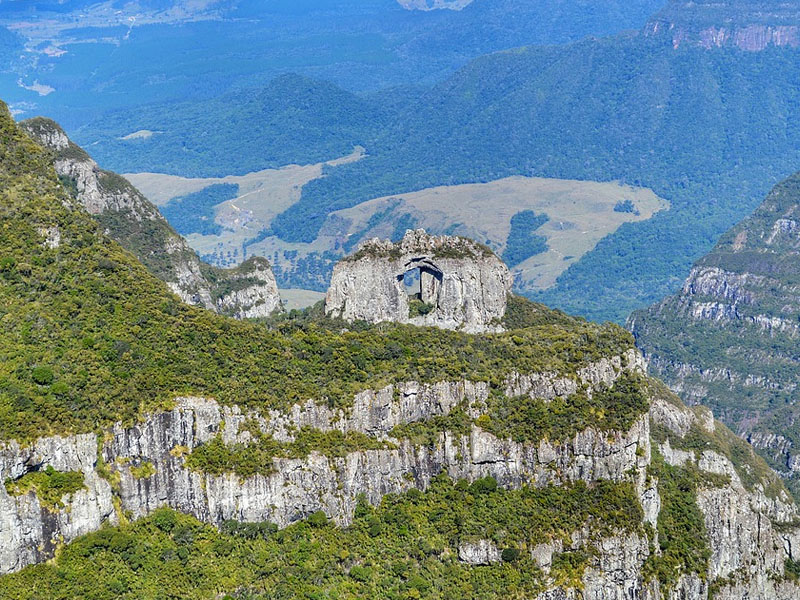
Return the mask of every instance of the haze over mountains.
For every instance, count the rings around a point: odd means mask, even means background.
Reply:
[[[305,180],[262,229],[241,237],[236,255],[263,248],[274,263],[286,263],[283,285],[323,288],[335,259],[375,227],[403,215],[376,214],[370,228],[345,231],[344,237],[321,243],[331,215],[372,200],[461,184],[490,183],[513,175],[620,183],[649,189],[671,206],[651,218],[623,225],[586,249],[545,290],[518,278],[517,290],[548,303],[596,319],[624,321],[630,311],[656,301],[677,288],[694,260],[710,249],[720,234],[751,211],[773,184],[795,170],[800,162],[800,128],[796,119],[800,63],[792,32],[798,26],[797,11],[783,2],[642,3],[627,11],[610,1],[588,8],[577,4],[477,0],[460,10],[409,11],[391,1],[367,3],[239,4],[214,18],[171,27],[174,49],[189,47],[174,66],[148,54],[148,27],[133,28],[130,39],[118,36],[112,58],[101,60],[88,81],[73,79],[76,89],[93,88],[98,93],[69,98],[68,87],[40,81],[58,90],[38,99],[39,108],[59,105],[72,136],[105,166],[124,173],[157,172],[186,177],[224,178],[292,164],[321,164],[350,155],[357,146],[366,149],[362,160],[323,167],[325,177]],[[33,73],[69,76],[78,47],[92,54],[101,44],[62,40],[63,57],[39,55]],[[308,62],[315,40],[342,51],[337,57],[326,51]],[[224,249],[228,242],[205,237],[197,247]],[[448,221],[445,227],[476,228],[467,218]],[[221,204],[212,211],[218,227],[226,228]],[[118,62],[138,55],[124,78]],[[143,91],[138,99],[122,93],[127,85]],[[228,53],[214,51],[215,29]],[[190,42],[200,34],[211,40],[193,49]],[[499,252],[508,240],[486,238]],[[270,39],[269,43],[243,45],[246,39]],[[372,32],[369,39],[354,35],[355,30]],[[610,35],[573,41],[589,33]],[[224,37],[235,29],[239,43]],[[126,105],[108,112],[109,102]],[[279,22],[288,37],[277,34]]]

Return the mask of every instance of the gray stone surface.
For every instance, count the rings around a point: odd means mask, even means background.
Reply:
[[[376,239],[365,242],[354,255],[339,262],[335,267],[326,299],[326,313],[349,321],[362,320],[370,322],[395,322],[462,330],[471,333],[501,330],[500,321],[505,313],[507,299],[513,280],[506,266],[487,248],[464,238],[429,235],[422,230],[408,231],[398,244]],[[411,317],[409,313],[409,294],[403,283],[404,273],[420,269],[419,293],[423,302],[431,306],[431,313]]]
[[[351,523],[358,494],[377,504],[385,494],[425,488],[438,473],[471,480],[491,475],[504,487],[555,485],[576,481],[630,481],[642,500],[645,521],[655,524],[661,505],[656,482],[646,476],[651,457],[650,421],[682,437],[694,426],[708,428],[708,413],[660,400],[627,431],[584,431],[563,443],[522,444],[498,438],[474,425],[468,435],[443,434],[432,447],[413,447],[408,441],[392,440],[390,432],[395,425],[446,414],[458,406],[477,416],[484,409],[489,387],[480,382],[456,381],[427,384],[410,382],[358,394],[350,411],[335,410],[309,402],[285,412],[257,413],[203,398],[180,398],[170,411],[149,415],[134,425],[118,424],[105,434],[99,447],[104,461],[115,474],[115,489],[97,473],[98,443],[94,434],[42,439],[26,449],[13,442],[0,447],[0,479],[15,478],[50,465],[60,471],[81,471],[86,488],[64,499],[65,508],[52,512],[41,506],[34,493],[13,498],[0,486],[0,574],[48,559],[58,544],[118,520],[113,501],[115,494],[119,508],[138,518],[166,505],[216,525],[227,519],[276,522],[282,528],[321,509],[339,525]],[[762,489],[746,490],[729,459],[710,450],[699,454],[666,452],[668,462],[695,462],[700,470],[729,476],[730,484],[701,490],[697,497],[711,544],[710,579],[720,584],[715,598],[789,600],[800,597],[800,588],[783,578],[785,559],[800,560],[800,514],[788,496],[769,497]],[[555,554],[594,546],[580,589],[562,589],[552,580],[539,599],[602,600],[708,600],[708,582],[690,574],[669,591],[643,580],[643,564],[658,541],[624,531],[597,540],[588,527],[569,533],[568,540],[543,540],[528,552],[548,578]],[[279,439],[292,440],[293,431],[305,425],[324,430],[356,431],[394,443],[394,448],[356,452],[334,459],[315,452],[303,459],[276,459],[274,473],[243,478],[233,474],[217,476],[190,471],[185,465],[185,453],[219,435],[229,444],[250,442],[252,423]],[[512,394],[554,398],[577,384],[602,385],[613,382],[624,370],[641,371],[641,360],[635,357],[602,359],[573,376],[514,374],[507,381]],[[477,566],[502,560],[500,549],[490,540],[464,541],[458,549],[458,560]],[[138,480],[130,470],[147,462],[155,466],[155,474]],[[534,386],[516,385],[520,382],[536,382]]]

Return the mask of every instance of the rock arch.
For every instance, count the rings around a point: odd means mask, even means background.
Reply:
[[[429,235],[423,230],[407,231],[403,239],[397,243],[375,239],[365,242],[353,256],[344,259],[336,265],[326,300],[326,313],[350,321],[363,320],[375,323],[389,321],[462,330],[468,332],[496,331],[505,312],[507,296],[510,291],[512,278],[506,266],[489,248],[465,238]]]

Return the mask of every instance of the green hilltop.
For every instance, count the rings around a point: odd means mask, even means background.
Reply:
[[[621,327],[596,325],[520,300],[513,302],[507,318],[521,329],[513,333],[483,336],[399,326],[347,328],[316,318],[278,320],[270,325],[234,321],[182,303],[132,255],[102,233],[95,220],[76,206],[53,172],[48,154],[22,133],[5,110],[0,118],[0,185],[0,257],[0,439],[29,439],[47,434],[93,431],[119,420],[129,421],[142,411],[163,406],[177,395],[208,395],[225,402],[262,408],[285,408],[298,401],[314,400],[345,406],[357,391],[414,379],[423,382],[469,378],[499,385],[511,371],[575,370],[603,356],[618,354],[632,346],[632,339]],[[58,245],[47,243],[48,230],[58,234]]]

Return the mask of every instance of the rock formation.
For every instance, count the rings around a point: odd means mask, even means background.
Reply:
[[[84,474],[84,488],[63,499],[63,508],[45,507],[34,492],[14,497],[0,486],[0,574],[50,558],[58,544],[118,520],[122,510],[129,517],[140,518],[166,505],[217,525],[226,520],[271,521],[282,527],[322,509],[340,526],[351,522],[359,493],[375,504],[386,494],[426,487],[438,472],[471,480],[490,475],[506,488],[584,481],[631,482],[639,492],[644,522],[656,527],[662,503],[656,482],[647,473],[655,448],[669,465],[683,466],[692,461],[700,471],[727,477],[730,483],[699,489],[696,502],[704,515],[711,551],[707,581],[691,574],[683,575],[670,592],[644,577],[644,566],[655,544],[644,534],[620,534],[596,540],[588,530],[571,532],[568,546],[559,540],[530,548],[531,557],[547,574],[554,553],[591,547],[597,551],[582,579],[583,590],[553,588],[539,598],[654,599],[706,600],[712,581],[718,597],[732,600],[745,597],[788,600],[796,597],[800,590],[784,576],[784,561],[800,559],[800,514],[786,495],[768,495],[760,484],[748,490],[728,457],[710,449],[700,453],[673,449],[669,440],[651,443],[651,426],[665,430],[676,445],[694,429],[713,433],[718,426],[707,411],[693,411],[667,399],[654,397],[649,415],[642,415],[628,431],[597,431],[591,428],[562,443],[523,444],[495,437],[473,424],[468,434],[441,433],[435,446],[415,446],[408,440],[391,438],[393,426],[446,415],[460,406],[478,421],[489,391],[486,383],[459,381],[424,385],[412,382],[358,394],[350,411],[335,410],[310,402],[287,411],[262,414],[200,398],[179,398],[171,411],[150,415],[135,425],[118,424],[98,438],[93,434],[41,439],[26,449],[13,442],[0,446],[0,480],[15,480],[47,466]],[[276,458],[273,473],[242,478],[235,474],[212,475],[188,469],[185,458],[197,447],[219,436],[227,444],[250,444],[254,425],[279,440],[291,440],[300,427],[309,426],[322,430],[356,431],[392,443],[387,449],[358,451],[336,459],[314,451],[306,458]],[[509,378],[506,388],[512,393],[559,397],[568,378],[575,385],[611,385],[623,372],[642,372],[641,358],[632,351],[624,356],[598,361],[574,375],[519,374]],[[487,539],[460,545],[457,559],[477,566],[501,560],[498,548]],[[520,382],[549,380],[552,385],[520,386]]]
[[[706,0],[695,1],[673,0],[649,21],[645,28],[646,36],[669,36],[675,49],[682,45],[697,45],[705,48],[734,47],[749,51],[760,51],[770,46],[800,47],[800,11],[796,4],[779,0],[763,0],[746,2]]]
[[[713,251],[697,262],[680,291],[648,309],[632,314],[629,325],[653,372],[688,402],[709,405],[726,423],[758,447],[775,468],[793,480],[800,474],[800,430],[797,426],[796,392],[800,383],[800,362],[796,351],[800,328],[800,178],[798,173],[778,185],[753,214],[723,236]]]
[[[263,317],[282,309],[276,281],[268,262],[262,258],[251,258],[235,269],[219,269],[201,262],[183,238],[174,231],[155,206],[124,178],[114,173],[102,170],[86,152],[69,140],[64,131],[53,121],[41,117],[22,122],[21,127],[36,141],[51,151],[56,172],[78,201],[100,224],[110,236],[135,255],[176,294],[185,302],[239,318]]]
[[[342,318],[348,321],[362,320],[374,323],[387,321],[460,330],[471,333],[499,330],[512,282],[508,269],[490,249],[464,238],[428,235],[424,230],[408,231],[399,243],[374,239],[363,243],[354,255],[339,262],[335,267],[326,300],[326,314]]]

